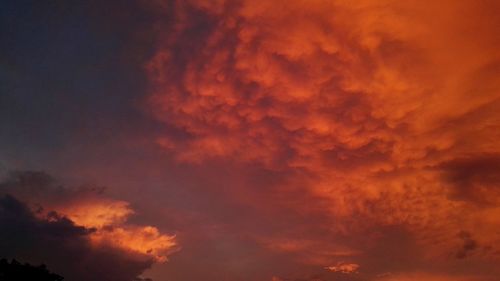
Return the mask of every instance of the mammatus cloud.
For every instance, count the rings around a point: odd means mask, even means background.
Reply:
[[[0,184],[0,193],[2,197],[0,204],[1,218],[0,225],[4,230],[0,240],[3,241],[0,254],[4,257],[22,259],[35,263],[46,263],[69,280],[114,280],[119,281],[134,280],[154,263],[166,261],[167,256],[178,249],[174,236],[162,234],[154,226],[140,226],[127,223],[127,218],[134,212],[126,202],[106,198],[95,188],[72,189],[61,187],[48,175],[40,172],[20,172],[13,174]]]
[[[333,233],[345,235],[366,232],[381,226],[402,226],[425,250],[424,255],[432,259],[442,259],[471,257],[498,261],[500,238],[494,230],[500,227],[500,193],[498,183],[500,144],[500,83],[499,21],[493,11],[499,8],[496,1],[445,1],[424,4],[420,1],[241,1],[192,1],[168,2],[174,14],[174,20],[160,24],[160,40],[156,53],[147,66],[153,90],[148,102],[153,115],[170,127],[157,142],[181,162],[200,163],[222,158],[239,163],[256,164],[265,169],[287,175],[278,189],[267,190],[270,195],[282,199],[276,203],[303,213],[312,207],[291,204],[297,185],[306,194],[317,199],[317,207],[330,217],[329,230]],[[459,233],[467,233],[474,238],[474,246],[465,238]]]

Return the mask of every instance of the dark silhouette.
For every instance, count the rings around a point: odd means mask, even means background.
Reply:
[[[23,202],[8,194],[8,191],[17,190],[24,190],[28,193],[35,191],[48,190],[49,196],[62,196],[60,198],[67,198],[63,191],[59,190],[57,185],[47,186],[44,178],[32,177],[30,181],[25,180],[12,180],[0,182],[0,258],[11,257],[17,257],[34,261],[43,261],[52,269],[70,281],[94,281],[98,280],[113,281],[134,281],[141,280],[140,275],[155,262],[151,259],[138,259],[125,251],[112,247],[95,247],[91,244],[90,235],[94,230],[76,225],[69,219],[63,216],[52,214],[47,217],[38,216],[27,203]],[[38,279],[28,279],[24,281],[38,281]]]
[[[56,274],[49,272],[45,265],[35,266],[26,263],[22,264],[14,259],[9,263],[6,259],[0,259],[0,281],[57,281],[61,281],[65,278]]]

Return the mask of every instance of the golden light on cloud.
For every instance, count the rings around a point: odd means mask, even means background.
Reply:
[[[58,208],[58,211],[64,214],[78,225],[80,225],[91,228],[102,228],[106,226],[120,224],[126,221],[127,218],[134,213],[127,202],[123,201],[104,199],[98,198],[100,199],[92,199],[79,202],[78,201],[70,205],[65,205]]]
[[[0,257],[21,257],[57,265],[74,273],[66,278],[75,281],[104,280],[108,281],[145,280],[143,274],[156,280],[307,281],[498,281],[500,274],[500,6],[500,0],[150,0],[112,1],[30,1],[10,1],[0,9],[0,33],[6,44],[0,44],[0,174],[21,168],[0,181]],[[64,179],[61,184],[41,169]],[[110,199],[101,185],[109,186]],[[65,183],[85,183],[66,188]]]
[[[90,234],[90,238],[96,247],[109,246],[117,248],[142,255],[152,258],[157,262],[165,262],[169,254],[178,250],[178,246],[175,239],[175,235],[170,235],[162,234],[155,226],[140,226],[127,223],[127,219],[135,213],[130,207],[128,202],[98,197],[90,197],[83,200],[72,200],[71,204],[58,205],[54,207],[57,212],[69,218],[77,225],[96,230]]]
[[[324,267],[326,268],[324,269],[334,272],[338,272],[348,274],[356,273],[360,266],[358,264],[352,263],[351,263],[340,262],[333,266]]]
[[[163,262],[167,261],[167,255],[178,249],[174,236],[165,235],[160,233],[156,227],[148,226],[126,226],[124,227],[114,227],[110,229],[102,229],[97,231],[91,235],[91,240],[98,245],[111,245],[123,249],[153,257],[158,262]]]
[[[140,215],[135,212],[127,201],[109,198],[104,193],[104,188],[92,186],[65,187],[45,172],[29,171],[21,171],[12,173],[0,182],[0,225],[2,229],[2,258],[14,258],[31,262],[43,261],[49,264],[54,264],[57,270],[72,280],[143,280],[140,275],[155,264],[166,262],[169,256],[180,249],[175,235],[163,233],[158,227],[146,224],[131,222],[131,216],[134,215],[133,221],[141,221]]]
[[[279,190],[281,199],[298,184],[306,194],[323,202],[323,212],[330,217],[330,231],[344,235],[368,231],[372,227],[401,226],[426,249],[427,257],[433,259],[470,256],[489,259],[499,259],[498,215],[499,193],[495,188],[500,182],[497,175],[500,165],[500,82],[500,37],[496,27],[500,22],[492,10],[499,5],[493,1],[443,1],[423,5],[421,1],[241,1],[231,4],[225,1],[194,1],[176,2],[176,27],[165,28],[156,53],[147,66],[153,90],[148,103],[155,117],[176,129],[158,138],[157,143],[179,161],[197,163],[221,158],[239,163],[256,164],[264,169],[287,174]],[[207,16],[211,25],[200,31],[197,37],[189,37],[199,26],[187,16],[193,9]],[[293,205],[294,212],[310,207]],[[296,244],[278,245],[274,247],[294,248]],[[467,239],[459,233],[470,233]]]

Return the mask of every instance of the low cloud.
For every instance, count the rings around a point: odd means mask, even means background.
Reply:
[[[488,277],[466,276],[459,276],[438,274],[428,273],[402,273],[400,274],[389,274],[380,278],[376,279],[376,281],[418,281],[422,280],[433,281],[493,281],[494,279]]]
[[[105,198],[102,193],[90,188],[75,190],[61,187],[47,174],[39,172],[19,172],[13,174],[0,184],[0,226],[4,231],[0,234],[1,252],[2,257],[13,258],[35,264],[44,263],[67,279],[76,281],[99,280],[121,281],[136,280],[147,269],[157,262],[166,261],[167,256],[178,249],[174,237],[160,233],[158,229],[152,226],[129,225],[126,218],[133,212],[126,202]]]
[[[338,272],[348,274],[356,273],[358,270],[360,266],[358,264],[352,263],[350,263],[340,262],[333,266],[324,267],[326,269],[333,272]]]

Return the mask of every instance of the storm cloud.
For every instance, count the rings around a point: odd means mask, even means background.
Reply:
[[[32,241],[33,257],[18,239],[9,250],[32,264],[45,263],[54,271],[75,266],[67,275],[82,271],[79,265],[86,265],[94,275],[105,270],[97,265],[110,263],[132,269],[117,277],[152,276],[156,280],[257,281],[396,281],[431,280],[496,281],[500,256],[500,142],[500,50],[498,0],[397,1],[393,0],[275,0],[202,0],[64,1],[49,1],[8,1],[0,11],[0,31],[7,44],[0,45],[0,170],[46,170],[60,181],[42,172],[16,172],[0,183],[3,215],[18,235],[9,235]],[[56,257],[47,257],[44,245],[54,245]],[[19,224],[44,234],[36,236],[20,229]],[[76,254],[66,259],[61,258],[66,251]],[[15,223],[15,212],[22,214]]]
[[[90,196],[98,196],[87,190],[75,191],[55,184],[54,179],[44,172],[15,172],[0,184],[0,226],[2,230],[0,234],[0,255],[4,258],[12,258],[33,264],[46,264],[53,270],[68,280],[103,280],[116,281],[139,280],[142,273],[157,261],[155,245],[161,243],[164,239],[168,239],[170,247],[176,246],[172,238],[155,233],[156,230],[144,237],[142,243],[154,247],[145,252],[128,245],[121,245],[112,242],[129,243],[133,244],[136,239],[141,239],[142,229],[128,228],[124,226],[118,226],[107,223],[103,225],[90,224],[86,221],[77,223],[69,218],[71,212],[64,214],[46,208],[57,207],[62,201],[75,207],[77,200],[84,201]],[[93,206],[86,206],[85,212],[92,214]],[[97,214],[98,218],[103,218],[106,213]],[[115,241],[109,241],[107,236],[112,236]],[[134,236],[124,238],[119,234]],[[156,245],[164,250],[165,245]],[[108,211],[114,210],[112,204]],[[148,227],[146,231],[151,231],[152,227]],[[75,196],[75,192],[81,195]]]
[[[168,126],[156,142],[178,162],[201,165],[222,160],[259,168],[281,175],[281,182],[255,187],[255,191],[235,190],[235,194],[249,192],[255,194],[255,201],[247,203],[257,209],[268,208],[262,200],[296,214],[317,218],[331,238],[318,240],[303,238],[303,229],[295,224],[286,236],[254,238],[272,250],[296,254],[303,263],[332,268],[340,262],[343,252],[355,263],[370,248],[326,244],[343,236],[354,236],[368,244],[377,242],[373,230],[388,227],[400,227],[426,250],[421,260],[441,260],[453,257],[497,260],[500,243],[494,229],[499,228],[498,149],[500,83],[496,75],[500,59],[498,48],[500,37],[495,28],[500,22],[490,11],[499,6],[493,1],[447,1],[423,6],[419,1],[389,1],[270,1],[158,1],[173,14],[174,21],[159,22],[159,38],[155,55],[147,65],[152,88],[147,104],[154,117]],[[472,240],[457,233],[470,233]],[[481,199],[488,204],[476,205]]]

